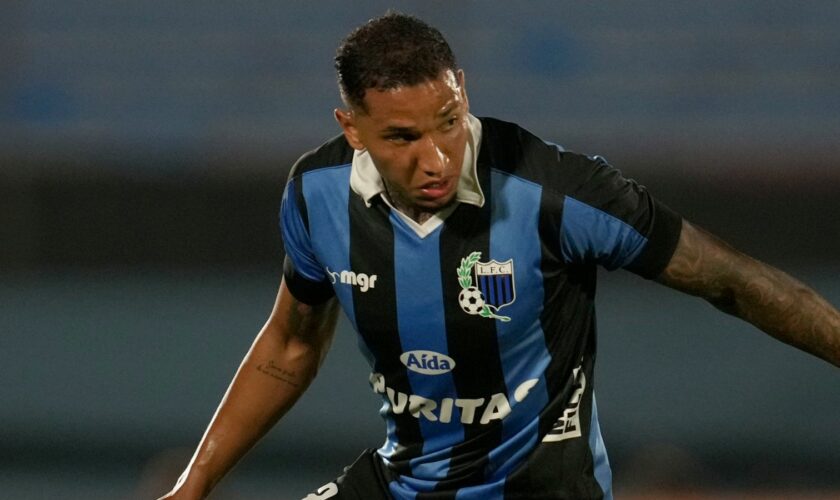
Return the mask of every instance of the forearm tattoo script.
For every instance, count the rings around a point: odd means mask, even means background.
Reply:
[[[297,388],[304,386],[314,375],[324,358],[331,342],[337,319],[337,306],[334,299],[320,305],[312,306],[293,300],[288,309],[285,321],[284,328],[288,328],[289,336],[285,349],[293,349],[295,359],[301,359],[311,355],[312,363],[296,364],[284,361],[269,360],[257,365],[257,371]]]
[[[269,360],[268,362],[259,364],[257,368],[260,372],[278,380],[286,383],[295,388],[300,387],[300,383],[297,380],[297,373],[293,370],[289,370],[276,364],[274,360]]]

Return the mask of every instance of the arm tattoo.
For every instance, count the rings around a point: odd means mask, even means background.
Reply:
[[[266,363],[262,363],[256,367],[261,372],[278,380],[286,383],[295,388],[299,388],[301,384],[297,379],[297,373],[293,370],[287,370],[275,364],[274,360],[270,360]]]
[[[721,310],[746,320],[777,339],[816,355],[840,367],[840,312],[810,288],[781,271],[742,254],[721,241],[684,221],[682,234],[674,257],[657,281],[673,288],[704,298]]]

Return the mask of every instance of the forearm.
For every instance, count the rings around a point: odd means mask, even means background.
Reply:
[[[293,405],[315,376],[319,360],[318,354],[300,345],[280,346],[273,336],[264,331],[259,336],[243,361],[207,429],[184,476],[184,489],[198,492],[202,499],[215,485]]]
[[[331,342],[337,318],[337,306],[334,299],[318,306],[310,306],[296,301],[282,283],[274,310],[245,357],[206,431],[189,465],[170,494],[166,498],[196,499],[205,497],[215,485],[246,453],[293,405],[314,378]]]
[[[720,301],[709,301],[718,308],[745,320],[779,340],[815,355],[835,365],[840,367],[840,312],[812,289],[783,272],[768,266],[752,263],[756,267],[747,281],[734,288],[730,294]]]
[[[777,339],[815,355],[840,367],[840,312],[812,289],[781,271],[758,261],[733,249],[716,238],[686,223],[683,230],[677,252],[659,280],[672,287],[705,298],[717,308],[746,320]]]

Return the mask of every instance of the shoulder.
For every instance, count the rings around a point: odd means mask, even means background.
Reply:
[[[497,171],[522,178],[553,190],[563,192],[573,192],[594,178],[614,170],[600,156],[590,156],[567,150],[563,147],[543,139],[517,124],[487,117],[482,117],[482,140],[480,148],[479,162]]]
[[[347,142],[343,134],[334,137],[322,144],[318,147],[303,154],[294,164],[289,174],[289,180],[300,178],[303,174],[323,169],[341,166],[349,166],[352,162],[354,150]]]

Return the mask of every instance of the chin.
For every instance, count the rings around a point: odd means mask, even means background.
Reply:
[[[455,199],[455,195],[451,195],[444,198],[441,198],[429,200],[415,200],[415,206],[423,210],[432,211],[436,211],[445,208],[453,203]]]

